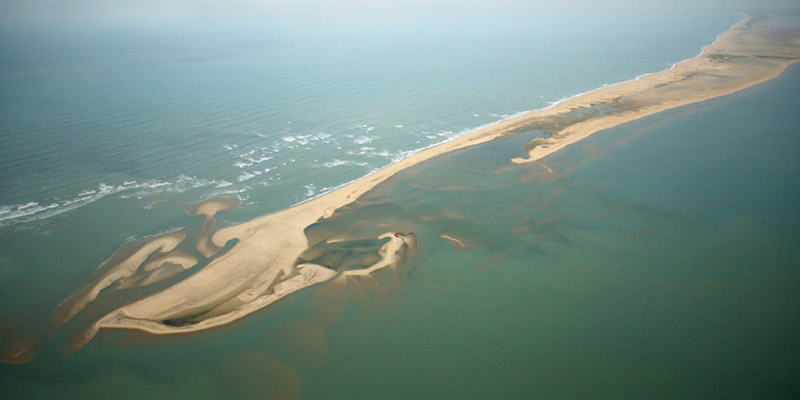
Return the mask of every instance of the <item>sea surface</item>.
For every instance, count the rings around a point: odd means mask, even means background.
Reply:
[[[83,207],[156,210],[217,195],[235,195],[245,200],[242,218],[282,209],[364,175],[419,150],[517,113],[542,108],[569,96],[667,68],[673,63],[694,56],[742,16],[730,12],[711,15],[673,15],[642,17],[635,21],[612,17],[584,18],[573,17],[463,22],[456,21],[316,23],[268,22],[258,25],[155,24],[151,26],[24,25],[7,22],[0,43],[0,143],[0,227],[73,216]],[[55,229],[59,222],[43,223],[37,230]],[[137,228],[128,235],[141,235]]]
[[[243,206],[220,215],[219,224],[229,224],[288,207],[435,144],[520,112],[541,108],[575,94],[664,69],[695,54],[741,17],[728,13],[689,16],[668,14],[637,19],[532,18],[476,24],[376,23],[302,25],[285,22],[255,26],[110,27],[87,26],[7,26],[0,40],[0,205],[0,339],[39,338],[35,361],[23,366],[0,366],[0,392],[15,398],[107,398],[110,389],[120,398],[303,398],[310,399],[399,398],[796,398],[800,393],[799,303],[800,169],[799,67],[772,82],[726,97],[667,112],[599,133],[538,163],[520,166],[508,162],[537,131],[452,153],[405,170],[325,222],[309,227],[309,236],[341,232],[368,240],[392,228],[417,234],[420,242],[400,274],[322,285],[298,293],[233,325],[191,335],[161,338],[128,331],[103,332],[74,355],[65,350],[76,332],[69,325],[52,337],[50,316],[56,305],[87,282],[92,271],[126,241],[181,228],[198,230],[203,219],[184,214],[187,203],[218,195],[240,197]],[[454,246],[439,235],[459,238],[467,248]]]

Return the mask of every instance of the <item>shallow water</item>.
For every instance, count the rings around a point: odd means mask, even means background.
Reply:
[[[601,133],[537,163],[521,166],[509,164],[533,133],[456,152],[403,171],[330,219],[307,230],[311,238],[334,232],[366,240],[392,229],[417,233],[420,244],[399,274],[382,273],[373,280],[351,279],[346,286],[330,283],[303,291],[230,326],[187,336],[159,337],[124,331],[102,332],[86,347],[66,359],[58,355],[71,340],[78,323],[43,343],[34,362],[20,367],[0,366],[0,391],[13,397],[106,398],[112,388],[118,397],[279,398],[409,398],[630,397],[795,398],[800,394],[796,336],[800,333],[797,260],[800,235],[798,149],[800,67],[773,81],[727,97],[663,113]],[[51,308],[85,282],[90,271],[120,246],[122,238],[184,227],[198,232],[203,218],[184,216],[179,195],[161,193],[147,199],[108,196],[45,225],[16,224],[3,233],[0,300],[4,332],[46,331]],[[262,207],[245,204],[241,209],[221,214],[235,221]],[[461,240],[468,248],[459,249],[438,236],[447,235]],[[185,197],[201,195],[187,190]]]
[[[773,81],[727,97],[663,113],[597,134],[541,162],[523,166],[512,165],[506,160],[520,151],[523,136],[449,154],[405,171],[332,218],[308,229],[311,237],[333,231],[369,238],[390,226],[418,233],[420,247],[399,276],[380,274],[376,280],[352,280],[345,286],[330,283],[301,292],[233,326],[188,336],[156,338],[131,332],[106,332],[74,356],[62,361],[46,358],[24,367],[3,367],[3,389],[8,392],[99,399],[98,386],[122,390],[121,398],[199,395],[203,399],[301,392],[301,398],[581,397],[680,398],[794,398],[798,393],[798,306],[800,218],[796,131],[800,67]],[[463,240],[470,248],[458,249],[437,236],[444,233]]]
[[[798,119],[800,68],[794,67],[787,76],[743,93],[668,112],[601,133],[542,162],[520,167],[504,162],[518,150],[517,144],[498,142],[439,158],[433,165],[418,166],[364,197],[369,206],[359,207],[338,217],[345,227],[358,220],[411,222],[420,236],[420,258],[399,290],[393,291],[387,304],[357,303],[340,325],[328,330],[329,353],[325,365],[304,375],[304,398],[409,398],[621,397],[636,398],[791,398],[800,394],[800,370],[794,361],[800,350],[795,338],[800,331],[798,309],[800,213],[796,205],[800,199]],[[460,251],[436,237],[442,232],[459,238],[474,248]],[[469,216],[466,220],[447,218],[445,214]]]

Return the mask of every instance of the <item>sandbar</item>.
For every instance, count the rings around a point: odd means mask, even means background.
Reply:
[[[211,238],[209,247],[201,246],[204,253],[224,247],[230,240],[239,240],[236,244],[193,275],[161,291],[127,305],[100,319],[96,327],[137,329],[156,334],[186,333],[228,324],[269,305],[292,292],[330,279],[338,274],[349,275],[368,274],[374,270],[337,272],[317,265],[295,263],[308,246],[304,228],[331,215],[407,167],[455,150],[533,130],[547,131],[549,136],[531,144],[527,157],[514,158],[513,163],[525,163],[539,160],[598,131],[669,109],[732,93],[776,77],[800,57],[800,30],[793,28],[778,28],[747,18],[734,26],[695,58],[679,63],[669,70],[644,76],[635,80],[599,89],[567,100],[545,109],[529,113],[482,128],[453,140],[425,150],[324,195],[281,211],[218,230]],[[389,258],[401,244],[401,238],[390,234],[380,267],[392,263]],[[197,208],[200,214],[213,215],[218,205]],[[575,110],[589,110],[578,115]]]
[[[58,328],[83,310],[87,305],[96,299],[100,292],[113,285],[135,276],[140,271],[140,267],[144,264],[149,268],[144,274],[150,273],[165,262],[172,262],[189,268],[195,264],[197,260],[190,255],[182,253],[171,254],[186,237],[186,232],[178,231],[161,235],[151,238],[145,242],[123,247],[118,253],[102,265],[96,272],[97,276],[92,282],[59,306],[55,314],[54,322]],[[154,254],[160,254],[171,257],[158,264],[145,263]]]
[[[446,241],[455,247],[463,249],[465,249],[469,247],[461,240],[452,236],[445,234],[440,234],[439,237]]]

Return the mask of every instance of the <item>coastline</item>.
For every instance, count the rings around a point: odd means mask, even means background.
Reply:
[[[749,35],[767,34],[758,31],[759,27],[750,26],[752,18],[748,16],[734,25],[713,43],[705,47],[698,56],[675,64],[669,69],[661,72],[643,75],[635,79],[599,89],[571,99],[563,103],[577,109],[598,105],[619,106],[620,112],[613,115],[599,116],[567,126],[531,149],[527,158],[519,157],[510,161],[519,164],[537,161],[563,148],[579,141],[597,132],[664,111],[726,95],[760,84],[778,77],[792,64],[800,60],[800,54],[796,43],[792,53],[781,45],[766,45],[758,49],[763,51],[755,52],[756,48],[746,42],[754,39]],[[761,60],[748,64],[728,61],[742,56]],[[625,101],[638,104],[634,107],[625,107]]]
[[[698,56],[675,64],[669,69],[571,97],[544,109],[527,113],[481,128],[450,141],[426,149],[333,191],[287,209],[217,231],[210,239],[214,247],[223,248],[228,241],[235,239],[239,241],[233,248],[190,277],[160,292],[123,307],[100,319],[95,327],[137,329],[156,334],[186,333],[228,324],[269,305],[295,291],[332,278],[338,274],[312,264],[294,265],[295,260],[309,246],[304,231],[309,225],[326,218],[402,170],[451,151],[532,130],[553,131],[548,138],[532,147],[525,158],[516,158],[510,161],[518,164],[539,160],[596,132],[666,110],[732,93],[777,77],[799,57],[797,38],[790,45],[763,43],[764,30],[746,18],[721,35]],[[572,111],[597,107],[612,110],[612,115],[588,113],[588,117],[576,117]],[[164,323],[178,319],[200,319],[196,323],[180,326]]]

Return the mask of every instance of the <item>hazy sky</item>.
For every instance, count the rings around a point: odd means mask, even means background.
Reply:
[[[132,17],[189,18],[193,17],[212,18],[237,17],[326,16],[343,16],[354,15],[447,16],[470,15],[478,16],[507,15],[523,16],[550,13],[580,13],[609,11],[634,13],[659,11],[690,11],[712,8],[745,11],[756,8],[800,8],[800,1],[796,0],[570,0],[159,0],[0,0],[0,13],[8,17],[38,17],[47,18],[125,16]]]

